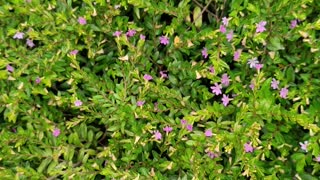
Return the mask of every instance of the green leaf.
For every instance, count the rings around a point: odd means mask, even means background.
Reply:
[[[5,70],[0,70],[0,79],[7,79],[8,77],[8,72]]]
[[[201,8],[197,6],[196,6],[193,12],[193,18],[195,22],[194,22],[196,27],[200,28],[202,25],[202,17]]]
[[[298,172],[302,172],[304,171],[304,167],[306,164],[305,159],[305,155],[302,153],[296,153],[291,156],[291,157],[293,160],[296,166],[296,171]]]
[[[119,125],[115,125],[110,127],[106,130],[111,131],[115,131],[121,128],[120,127]]]
[[[47,158],[43,160],[37,169],[38,172],[41,173],[44,171],[44,170],[49,164],[52,160],[51,158]]]
[[[192,146],[196,145],[196,141],[190,140],[186,141],[186,143],[187,145]]]
[[[270,42],[267,46],[268,49],[272,51],[283,50],[285,49],[283,45],[282,46],[280,38],[276,37],[272,37],[270,40]]]
[[[290,82],[294,82],[295,80],[295,74],[294,70],[292,66],[290,66],[290,67],[286,69],[286,77],[289,83]]]
[[[277,126],[275,124],[271,123],[267,123],[266,126],[267,130],[273,132],[276,130]]]
[[[249,11],[253,12],[258,15],[260,15],[260,13],[259,8],[254,5],[250,3],[248,3],[247,8]]]

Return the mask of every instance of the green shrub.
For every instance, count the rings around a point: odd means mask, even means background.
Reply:
[[[0,111],[1,115],[0,144],[0,176],[6,179],[181,179],[247,179],[317,179],[320,175],[319,129],[320,89],[319,70],[320,50],[319,35],[320,29],[319,2],[311,0],[259,0],[255,1],[241,0],[165,0],[161,1],[143,0],[98,0],[94,1],[60,0],[45,1],[37,0],[0,0],[0,30]]]

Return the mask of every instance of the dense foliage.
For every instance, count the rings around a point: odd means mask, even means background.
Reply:
[[[0,0],[0,178],[8,179],[202,179],[316,179],[320,176],[319,123],[320,103],[320,43],[319,39],[320,33],[320,3],[316,0],[129,0],[49,0]]]

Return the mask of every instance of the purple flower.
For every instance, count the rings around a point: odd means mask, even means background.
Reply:
[[[193,126],[190,124],[189,124],[186,126],[187,130],[191,132],[193,130]]]
[[[249,153],[250,151],[250,153],[254,151],[254,149],[251,144],[253,144],[251,142],[249,143],[250,142],[244,144],[244,149],[246,153]]]
[[[229,85],[230,81],[229,77],[227,73],[226,73],[222,75],[221,81],[222,85],[227,86]]]
[[[290,24],[290,29],[292,29],[296,27],[298,22],[296,19],[294,20],[292,20]]]
[[[218,157],[218,155],[210,151],[206,154],[212,159]]]
[[[254,82],[251,82],[251,84],[249,86],[251,90],[254,90],[255,86]]]
[[[238,61],[240,57],[242,51],[239,49],[236,51],[235,51],[234,55],[233,60]]]
[[[34,45],[33,40],[27,39],[26,43],[28,47],[29,46],[31,48],[35,46],[35,43]]]
[[[222,22],[224,26],[228,26],[229,19],[227,17],[223,17],[222,20]]]
[[[211,87],[212,93],[214,93],[216,95],[222,94],[221,89],[222,89],[222,85],[220,83],[220,85],[217,83],[215,83],[215,86],[211,86],[210,89]]]
[[[158,111],[158,103],[156,101],[154,104],[154,111]]]
[[[144,101],[139,100],[139,102],[138,100],[136,104],[138,107],[142,107],[144,105],[145,101]]]
[[[205,131],[205,135],[206,137],[210,137],[214,134],[212,134],[212,130],[209,129]]]
[[[77,99],[74,103],[75,106],[78,107],[82,105],[83,104],[82,101],[78,100]]]
[[[163,129],[167,134],[173,130],[173,128],[169,126],[164,127]]]
[[[284,89],[283,87],[280,91],[280,97],[284,99],[286,99],[287,98],[288,90],[286,87]]]
[[[263,66],[263,64],[259,63],[255,65],[255,68],[258,70],[256,71],[260,71],[260,70]]]
[[[154,135],[156,140],[161,140],[162,139],[162,135],[157,129],[155,132],[154,130]]]
[[[6,67],[7,71],[12,73],[14,70],[14,69],[11,65],[7,65]]]
[[[12,37],[15,39],[23,39],[24,35],[24,33],[22,32],[18,32]]]
[[[226,36],[226,37],[229,43],[233,38],[233,31],[230,31]]]
[[[231,100],[228,96],[228,95],[223,94],[222,102],[224,106],[227,106],[230,100]]]
[[[180,121],[182,125],[184,125],[188,122],[186,120],[182,119]]]
[[[169,38],[166,36],[162,36],[158,39],[160,39],[160,43],[164,45],[170,44],[169,43]]]
[[[225,33],[226,31],[226,27],[224,25],[220,25],[220,29],[219,27],[221,33]]]
[[[206,58],[208,57],[207,48],[203,48],[203,50],[201,52],[203,57]]]
[[[259,22],[256,26],[256,31],[257,33],[264,32],[266,30],[265,25],[268,23],[266,21],[263,21]]]
[[[127,30],[129,31],[125,34],[129,37],[131,37],[135,35],[136,34],[136,30]]]
[[[56,137],[60,135],[60,129],[56,128],[53,130],[53,134],[52,132],[53,136],[55,136]]]
[[[115,31],[113,34],[113,36],[119,37],[122,33],[121,31]]]
[[[35,80],[36,84],[38,84],[42,81],[41,80],[38,76]]]
[[[215,72],[215,70],[213,66],[210,66],[209,69],[210,73],[214,74]]]
[[[305,151],[306,152],[308,152],[307,148],[308,146],[308,141],[304,141],[304,143],[300,142],[299,143],[301,147],[301,149]]]
[[[140,38],[141,40],[145,40],[146,36],[142,34],[141,33]]]
[[[151,75],[147,74],[145,74],[144,77],[145,80],[149,81],[153,79]]]
[[[254,59],[249,59],[247,63],[248,65],[249,63],[250,68],[255,68],[256,64],[257,64],[260,62],[256,59],[258,58],[252,58]]]
[[[82,25],[85,25],[87,23],[85,18],[83,17],[79,17],[78,19],[78,23]]]
[[[320,162],[320,155],[317,156],[317,157],[313,159],[314,161],[319,162]]]
[[[276,89],[278,89],[279,81],[278,81],[274,78],[273,78],[271,83],[271,87],[275,90]]]
[[[166,72],[164,71],[160,71],[160,74],[161,78],[167,78],[168,76]]]
[[[72,50],[70,53],[70,55],[77,55],[78,51],[79,50]]]

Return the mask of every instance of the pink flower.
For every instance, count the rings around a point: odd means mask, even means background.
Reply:
[[[266,30],[265,25],[268,23],[266,21],[263,21],[259,22],[256,26],[256,31],[257,33],[264,32]]]
[[[141,40],[145,40],[146,36],[142,34],[141,33],[140,38]]]
[[[166,36],[162,36],[158,39],[160,39],[160,43],[164,45],[170,44],[169,43],[169,38]]]
[[[145,101],[143,101],[139,100],[141,101],[137,101],[136,105],[139,107],[142,107],[144,105]]]
[[[79,17],[78,19],[78,23],[82,25],[85,25],[87,23],[85,18],[83,17]]]
[[[209,69],[210,73],[214,74],[215,72],[215,70],[213,66],[210,66]]]
[[[284,99],[286,99],[287,98],[288,90],[286,87],[284,89],[283,87],[280,91],[280,97]]]
[[[79,50],[72,50],[70,53],[70,55],[77,55],[78,51]]]
[[[164,71],[160,71],[160,74],[161,78],[167,78],[168,76],[166,72]]]
[[[186,126],[187,130],[191,132],[193,130],[193,126],[190,124],[189,124]]]
[[[228,26],[229,19],[227,17],[223,17],[222,20],[222,22],[224,26]]]
[[[210,151],[206,154],[212,159],[218,157],[218,155]]]
[[[182,125],[184,125],[188,122],[186,120],[182,119],[180,121]]]
[[[230,31],[226,36],[226,37],[229,43],[233,38],[233,31]]]
[[[299,143],[301,147],[301,149],[305,151],[306,152],[308,152],[307,148],[308,146],[308,141],[304,141],[304,143],[300,142]]]
[[[15,39],[23,39],[24,35],[24,33],[22,32],[18,32],[12,37]]]
[[[298,21],[295,19],[296,20],[292,20],[290,24],[290,29],[294,29],[297,25]]]
[[[313,160],[317,162],[320,162],[320,155],[315,158]]]
[[[144,77],[145,80],[149,81],[153,79],[151,75],[147,74],[145,74]]]
[[[163,129],[167,134],[173,130],[173,128],[169,126],[164,127]]]
[[[115,31],[113,34],[113,36],[119,37],[122,33],[121,31]]]
[[[31,48],[35,46],[35,43],[34,45],[33,40],[27,39],[26,43],[28,47],[29,46]]]
[[[60,129],[56,128],[53,130],[53,134],[52,132],[53,136],[55,136],[56,137],[60,135]]]
[[[131,37],[135,35],[136,34],[136,30],[127,30],[129,31],[125,34],[129,37]]]
[[[221,33],[225,33],[226,31],[226,27],[224,25],[220,25],[220,29],[219,27]]]
[[[255,68],[258,70],[256,71],[260,71],[260,70],[263,66],[263,64],[259,63],[255,65]]]
[[[260,62],[256,59],[258,58],[252,58],[254,59],[249,59],[247,63],[248,65],[249,63],[250,68],[255,68],[256,64],[257,64]]]
[[[273,78],[271,83],[271,87],[275,90],[276,89],[278,89],[279,81],[278,81],[274,78]]]
[[[223,94],[222,102],[224,106],[227,106],[228,105],[230,100],[231,100],[228,96],[228,95]]]
[[[154,135],[156,140],[161,140],[162,139],[162,135],[157,129],[155,132],[154,130]]]
[[[83,104],[82,101],[78,100],[77,99],[74,103],[75,106],[78,107],[82,105]]]
[[[236,51],[235,51],[234,55],[233,60],[238,61],[240,57],[242,51],[239,49]]]
[[[7,71],[12,73],[14,70],[14,69],[11,65],[7,65],[6,67]]]
[[[206,58],[208,57],[207,48],[203,48],[203,50],[201,52],[203,57]]]
[[[37,85],[38,84],[42,81],[41,80],[38,76],[35,81]]]
[[[214,134],[212,134],[212,130],[209,129],[205,131],[205,135],[206,137],[210,137]]]
[[[251,90],[254,90],[255,86],[254,82],[252,82],[249,86]]]
[[[246,152],[247,153],[251,152],[250,153],[254,151],[254,149],[251,144],[253,144],[251,142],[249,143],[250,142],[244,144],[245,153]]]
[[[221,88],[222,90],[222,86],[220,83],[220,85],[217,83],[215,83],[215,86],[211,86],[210,89],[211,87],[212,93],[214,93],[216,95],[222,94]]]
[[[227,73],[226,73],[222,75],[221,81],[222,85],[227,86],[229,85],[230,81],[229,77]]]

